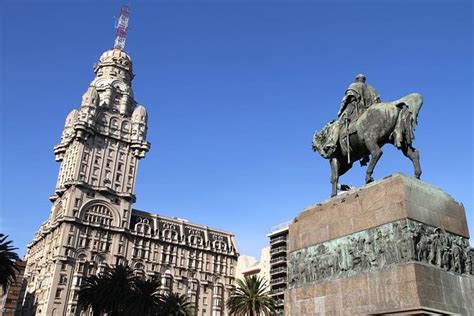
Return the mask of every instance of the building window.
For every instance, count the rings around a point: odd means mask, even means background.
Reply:
[[[67,280],[67,276],[62,274],[61,273],[59,280],[59,284],[66,284]]]
[[[62,289],[57,289],[55,294],[55,298],[58,299],[62,298],[61,297],[62,291]]]
[[[109,209],[109,208],[103,205],[98,204],[90,207],[87,211],[84,218],[87,221],[92,223],[96,223],[106,225],[112,225],[113,221],[113,217],[112,213]]]

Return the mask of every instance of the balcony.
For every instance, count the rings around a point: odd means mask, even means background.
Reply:
[[[274,296],[275,296],[279,295],[284,294],[285,288],[283,287],[279,287],[281,288],[273,289],[271,290],[271,294],[269,295]]]
[[[286,256],[281,256],[283,257],[278,257],[270,260],[270,264],[273,265],[279,264],[282,263],[286,263],[287,261],[287,260]]]
[[[277,299],[276,302],[276,306],[279,307],[283,307],[284,305],[284,300],[282,299]]]
[[[274,245],[282,243],[286,243],[287,239],[287,236],[279,236],[281,237],[277,237],[270,240],[270,245]]]
[[[287,279],[286,275],[285,277],[274,278],[270,280],[270,284],[273,285],[285,283],[286,285]]]
[[[270,270],[270,275],[272,275],[280,273],[287,273],[287,267],[276,267],[278,268],[274,268]]]
[[[286,253],[287,249],[287,247],[285,246],[279,246],[281,247],[277,247],[270,250],[270,254],[285,253]]]

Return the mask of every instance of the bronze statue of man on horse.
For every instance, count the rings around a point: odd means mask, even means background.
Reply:
[[[366,183],[373,181],[372,175],[376,164],[382,155],[381,147],[385,144],[391,143],[403,152],[413,163],[416,177],[419,178],[421,174],[418,151],[412,145],[418,114],[423,102],[422,96],[417,93],[410,94],[398,100],[390,102],[381,102],[379,94],[373,87],[366,83],[366,77],[360,73],[347,89],[341,102],[337,120],[332,121],[325,125],[321,131],[315,133],[313,137],[313,150],[319,152],[323,158],[330,160],[331,170],[332,196],[336,196],[338,188],[344,190],[349,188],[344,185],[338,186],[338,178],[349,170],[357,160],[364,166],[370,161],[366,175]]]

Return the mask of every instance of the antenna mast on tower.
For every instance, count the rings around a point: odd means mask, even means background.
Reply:
[[[117,21],[116,26],[116,34],[114,46],[115,49],[121,49],[123,50],[125,46],[126,37],[128,29],[128,24],[130,11],[130,7],[125,5],[121,7],[121,9],[120,16]]]

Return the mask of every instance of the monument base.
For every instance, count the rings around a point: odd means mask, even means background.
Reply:
[[[285,293],[285,315],[352,315],[447,314],[474,315],[474,277],[473,272],[474,250],[469,247],[469,237],[464,208],[443,191],[412,178],[397,174],[354,191],[343,194],[303,211],[289,227],[288,246],[288,268],[289,286]]]

